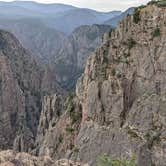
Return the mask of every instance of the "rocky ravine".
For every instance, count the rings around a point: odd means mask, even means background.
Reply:
[[[56,93],[59,88],[58,87],[53,76],[49,71],[49,69],[45,70],[39,65],[29,53],[28,51],[24,49],[16,38],[11,34],[5,31],[0,30],[0,35],[0,115],[0,149],[8,149],[14,147],[15,150],[22,151],[30,151],[33,147],[37,131],[38,124],[41,110],[42,106],[42,96],[49,93]]]
[[[83,71],[85,67],[85,63],[87,58],[95,49],[97,47],[102,43],[102,37],[105,32],[109,32],[111,28],[110,26],[106,25],[98,25],[96,24],[91,26],[87,25],[81,26],[75,29],[68,38],[68,42],[64,43],[62,47],[57,54],[54,54],[54,64],[51,65],[54,66],[57,79],[61,85],[63,87],[66,89],[70,89],[74,88],[77,80],[83,72]]]
[[[98,48],[88,59],[84,73],[78,81],[76,91],[76,96],[72,95],[67,99],[66,113],[57,119],[57,115],[51,117],[57,109],[53,111],[49,106],[43,108],[37,137],[36,146],[37,148],[36,153],[40,155],[47,154],[54,158],[58,158],[63,156],[94,165],[98,156],[104,153],[116,158],[127,158],[134,154],[137,156],[138,166],[149,166],[153,164],[157,165],[164,166],[166,162],[165,150],[166,144],[165,126],[166,102],[166,25],[166,10],[165,6],[159,7],[155,5],[148,5],[148,6],[140,8],[131,16],[127,16],[111,34],[106,34],[102,46]],[[55,101],[55,97],[48,99],[44,101],[49,104],[51,100]],[[47,128],[42,126],[47,122],[51,122],[46,124]]]
[[[70,89],[75,87],[76,81],[79,78],[83,71],[85,66],[85,62],[90,53],[94,51],[96,47],[100,45],[102,41],[102,37],[104,33],[110,30],[110,25],[91,25],[81,26],[77,28],[68,36],[54,29],[48,27],[38,19],[24,19],[15,20],[9,19],[0,19],[0,28],[9,31],[15,35],[19,40],[24,47],[29,50],[34,57],[43,64],[49,65],[55,73],[58,81],[64,89]]]

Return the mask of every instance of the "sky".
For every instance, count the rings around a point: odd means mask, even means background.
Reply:
[[[123,11],[129,8],[129,7],[138,6],[142,4],[146,4],[146,3],[151,0],[36,0],[37,2],[44,3],[59,3],[68,4],[79,7],[88,8],[94,9],[100,11],[105,11],[119,10],[123,10]],[[6,1],[12,1],[10,0],[3,0]]]

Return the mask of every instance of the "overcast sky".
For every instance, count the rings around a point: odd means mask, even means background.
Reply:
[[[151,0],[35,0],[42,3],[60,3],[69,4],[80,7],[90,8],[101,11],[105,11],[118,10],[124,10],[130,7],[135,6],[136,6],[147,3],[147,2]],[[12,1],[10,0],[3,0],[6,1]]]

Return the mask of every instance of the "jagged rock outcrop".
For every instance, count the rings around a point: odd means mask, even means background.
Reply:
[[[82,116],[81,111],[81,107],[79,103],[78,99],[74,94],[70,94],[67,98],[65,104],[64,103],[64,99],[62,99],[62,97],[55,95],[51,96],[47,96],[44,98],[43,107],[40,119],[37,136],[36,143],[36,150],[34,151],[38,156],[48,155],[55,159],[59,159],[63,157],[68,158],[70,158],[73,151],[77,151],[77,147],[75,147],[75,138],[78,134],[80,127]],[[61,110],[65,110],[62,113]]]
[[[94,166],[99,155],[107,154],[114,158],[128,158],[133,155],[136,155],[138,166],[160,165],[164,166],[166,161],[165,150],[166,145],[165,138],[165,117],[166,95],[166,59],[165,55],[166,51],[166,22],[165,7],[159,7],[155,5],[150,5],[136,9],[133,15],[129,16],[122,20],[117,28],[110,33],[106,33],[103,38],[103,43],[101,47],[97,48],[88,59],[86,65],[84,73],[78,81],[76,89],[76,96],[71,96],[67,99],[66,106],[62,106],[64,113],[57,119],[57,112],[60,108],[51,109],[51,103],[56,99],[48,96],[45,102],[40,119],[40,124],[46,124],[47,127],[43,129],[42,125],[39,126],[36,144],[36,152],[39,156],[48,155],[54,158],[61,158],[61,156],[92,165]],[[55,116],[50,117],[51,112],[55,112]]]
[[[120,22],[117,28],[110,33],[106,33],[103,38],[103,43],[101,47],[97,48],[88,59],[86,65],[84,73],[78,81],[76,89],[76,94],[71,94],[63,105],[65,98],[57,93],[55,95],[47,94],[44,99],[38,127],[34,128],[37,132],[36,140],[32,139],[33,153],[41,157],[48,156],[55,159],[63,158],[67,158],[94,166],[98,157],[103,154],[107,154],[113,158],[128,158],[133,155],[136,155],[138,166],[147,166],[156,165],[165,166],[166,160],[165,152],[166,148],[166,134],[165,136],[166,124],[165,120],[166,106],[166,41],[166,9],[165,5],[160,5],[151,4],[136,9],[133,15],[128,16]],[[41,86],[41,76],[39,82],[30,78],[25,74],[19,79],[15,79],[14,73],[21,74],[24,68],[20,67],[22,60],[19,63],[19,67],[12,67],[15,61],[12,62],[13,54],[17,53],[16,45],[13,46],[13,40],[9,40],[12,47],[7,54],[5,51],[9,48],[2,49],[2,55],[8,55],[7,57],[1,56],[1,79],[0,83],[1,101],[1,118],[2,124],[5,124],[0,131],[1,141],[6,140],[5,146],[10,147],[12,141],[6,136],[11,136],[15,141],[16,147],[23,147],[22,144],[28,137],[24,134],[33,135],[33,131],[27,122],[32,122],[23,117],[28,117],[27,112],[24,108],[27,104],[21,94],[29,94],[29,88],[25,92],[20,88],[22,84],[17,85],[18,80],[23,80],[24,88],[29,79],[31,82],[28,88],[34,87],[33,92]],[[13,122],[10,117],[13,110],[17,113],[19,112],[18,120],[18,124]],[[28,99],[34,101],[30,104],[36,103],[36,98],[30,95]],[[21,134],[17,134],[18,138],[14,139],[18,128]],[[28,144],[24,147],[31,147],[31,142],[28,138]],[[6,40],[2,40],[0,46],[4,46]],[[13,104],[19,109],[10,109]],[[33,119],[38,117],[30,113]],[[38,114],[38,109],[32,111]],[[18,58],[25,54],[19,54]],[[9,60],[8,64],[5,59]],[[38,78],[35,74],[35,79]],[[31,63],[31,70],[33,66]]]
[[[78,159],[85,162],[88,162],[93,165],[99,155],[106,153],[112,157],[128,157],[133,154],[137,154],[138,165],[143,166],[157,164],[164,166],[166,157],[164,152],[166,143],[165,140],[165,108],[166,102],[165,98],[166,94],[166,72],[165,68],[166,64],[166,28],[165,23],[166,17],[165,13],[166,9],[165,7],[158,7],[155,5],[149,5],[137,11],[131,16],[127,16],[111,34],[109,38],[108,34],[102,46],[95,51],[88,59],[84,73],[77,83],[77,95],[81,103],[83,116],[81,128],[76,139],[76,143]]]
[[[89,165],[80,163],[65,159],[58,160],[56,161],[51,159],[49,156],[37,157],[31,155],[26,153],[17,153],[13,151],[9,150],[8,151],[4,151],[0,152],[0,166],[87,166]]]
[[[1,113],[0,122],[0,149],[6,149],[14,147],[15,150],[22,151],[28,151],[33,148],[34,143],[37,130],[38,123],[40,115],[41,109],[42,96],[46,93],[53,93],[57,92],[56,86],[54,86],[50,83],[46,83],[46,81],[47,75],[51,72],[46,72],[34,59],[29,53],[28,51],[24,49],[16,38],[11,34],[5,31],[0,30],[0,35],[0,115]],[[54,78],[49,78],[47,81],[52,81],[50,80]],[[53,84],[56,85],[56,83]]]

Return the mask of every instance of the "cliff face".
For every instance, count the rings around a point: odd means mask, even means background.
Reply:
[[[63,98],[57,95],[49,96],[44,97],[43,107],[38,128],[35,151],[34,151],[38,156],[48,155],[55,159],[59,159],[63,157],[68,158],[70,158],[73,152],[78,150],[75,146],[75,138],[77,137],[81,122],[82,115],[81,114],[81,106],[79,103],[78,99],[74,94],[70,94],[67,98],[64,105],[64,100]],[[60,111],[63,110],[63,112]]]
[[[54,93],[56,92],[55,86],[53,87],[50,83],[46,83],[45,78],[48,72],[44,72],[40,65],[36,63],[36,62],[27,51],[23,48],[15,37],[9,33],[4,31],[0,31],[0,115],[1,113],[0,122],[0,148],[5,149],[12,148],[12,146],[19,151],[29,151],[33,146],[33,145],[37,131],[37,128],[41,110],[41,105],[42,95],[50,90]]]
[[[125,18],[113,32],[104,34],[103,45],[96,49],[88,59],[86,65],[84,73],[78,81],[76,89],[76,96],[69,96],[64,108],[62,105],[63,113],[57,118],[59,107],[49,108],[57,99],[57,97],[47,97],[42,111],[36,144],[37,150],[37,154],[42,155],[47,154],[54,158],[59,158],[62,156],[93,165],[95,165],[97,157],[103,154],[107,154],[113,158],[127,158],[136,155],[139,166],[159,165],[164,166],[166,161],[165,150],[166,143],[165,126],[166,86],[166,61],[165,57],[166,49],[166,22],[165,7],[158,7],[155,5],[149,5],[145,7],[136,9],[134,14]],[[54,118],[50,118],[50,114],[55,114]],[[43,124],[47,124],[46,127],[43,128]]]
[[[125,18],[114,31],[105,34],[103,38],[103,44],[88,58],[83,76],[77,81],[76,94],[72,94],[66,99],[57,93],[51,96],[48,92],[56,92],[52,83],[47,80],[52,78],[51,74],[42,75],[39,67],[35,62],[21,46],[15,38],[6,32],[1,33],[0,47],[1,52],[0,61],[0,95],[0,112],[2,116],[0,118],[1,125],[0,132],[0,144],[2,149],[11,148],[14,140],[14,149],[22,151],[30,151],[35,154],[41,156],[49,156],[54,159],[58,159],[63,157],[89,164],[94,166],[99,155],[107,154],[113,158],[128,158],[135,154],[137,158],[138,166],[144,166],[157,165],[164,166],[166,162],[166,136],[165,132],[166,128],[166,121],[165,117],[166,111],[166,43],[166,8],[163,6],[150,5],[136,9],[134,14]],[[46,93],[43,102],[41,107],[41,93]],[[50,73],[48,69],[45,73]],[[40,107],[42,110],[40,114]]]
[[[166,8],[150,5],[142,9],[138,9],[139,12],[125,18],[111,34],[111,36],[107,35],[102,46],[95,51],[88,59],[84,73],[77,83],[77,95],[80,100],[82,107],[82,112],[83,116],[81,128],[76,139],[76,146],[79,148],[78,155],[81,161],[89,162],[93,164],[98,155],[106,153],[113,157],[127,157],[133,154],[137,154],[138,161],[138,165],[144,166],[145,165],[149,166],[153,163],[162,165],[166,162],[165,149],[165,108],[166,104],[165,100],[166,86],[166,69],[165,71],[166,61],[165,57],[166,51],[166,16],[165,14]]]

